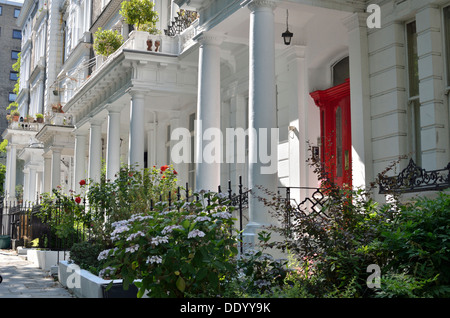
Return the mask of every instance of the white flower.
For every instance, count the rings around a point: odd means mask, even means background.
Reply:
[[[146,261],[147,264],[158,263],[162,263],[162,257],[158,256],[150,256],[152,257],[148,257]]]
[[[137,245],[134,245],[130,247],[126,248],[125,252],[129,252],[133,253],[139,249],[139,244],[135,244]]]
[[[99,277],[104,278],[107,271],[109,275],[113,275],[115,271],[115,269],[111,267],[107,266],[109,267],[103,268],[105,269],[100,270],[99,275]]]
[[[163,229],[161,233],[163,234],[167,234],[171,233],[174,229],[181,229],[179,230],[183,229],[182,226],[178,225],[170,225],[168,226],[167,226]]]
[[[188,238],[203,237],[205,236],[205,233],[197,229],[194,230],[190,232],[189,231]]]
[[[117,250],[117,248],[113,248],[115,249],[108,249],[101,252],[99,254],[97,259],[100,261],[101,260],[107,259],[107,258],[110,253],[110,251],[112,251],[114,252],[110,255],[114,255],[114,254]]]
[[[223,212],[214,213],[212,216],[216,218],[229,219],[232,217],[232,214],[228,212],[225,211]]]
[[[113,241],[118,239],[120,233],[127,232],[129,229],[128,225],[123,224],[119,224],[111,234],[111,238]],[[116,223],[118,223],[117,221]]]
[[[151,239],[151,243],[156,244],[154,245],[159,245],[161,243],[168,243],[168,237],[166,236],[158,236],[156,237]]]
[[[230,196],[224,193],[220,192],[221,193],[217,193],[217,197],[221,199],[225,198],[229,198],[227,197]]]
[[[146,216],[144,216],[137,214],[131,217],[129,221],[133,221],[131,222],[138,221],[142,221],[148,219],[153,219],[153,217],[148,215]]]
[[[135,239],[136,238],[140,236],[145,237],[145,235],[142,231],[138,231],[138,232],[131,234],[126,240],[126,241],[130,241]]]
[[[195,220],[195,222],[207,221],[211,221],[211,218],[207,216],[198,216]]]

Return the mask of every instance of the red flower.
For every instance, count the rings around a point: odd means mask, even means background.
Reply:
[[[161,167],[161,171],[163,172],[169,168],[169,166],[168,165],[164,165],[162,166]]]
[[[79,182],[80,186],[84,186],[86,183],[86,182],[84,179]]]
[[[81,203],[81,197],[76,197],[75,200],[76,203],[79,204]]]
[[[178,174],[176,170],[174,170],[173,173],[175,175],[177,175]]]
[[[163,175],[162,178],[163,179],[166,177]]]

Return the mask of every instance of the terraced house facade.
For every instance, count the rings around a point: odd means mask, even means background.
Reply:
[[[366,187],[391,163],[403,156],[393,174],[407,168],[411,161],[424,169],[445,174],[450,161],[449,114],[450,60],[450,1],[430,0],[353,1],[345,0],[155,0],[155,10],[159,13],[158,35],[140,31],[127,24],[119,13],[122,0],[26,0],[18,20],[23,35],[19,93],[17,99],[22,117],[42,113],[46,120],[42,123],[11,122],[2,136],[9,140],[7,163],[6,200],[16,201],[15,185],[22,182],[25,200],[33,201],[38,194],[59,186],[67,190],[79,190],[78,180],[87,178],[98,181],[104,163],[107,179],[112,179],[122,163],[147,167],[174,163],[181,184],[188,183],[198,189],[216,190],[219,185],[238,185],[240,175],[246,188],[254,189],[259,185],[274,190],[281,186],[292,187],[291,199],[301,201],[320,185],[316,175],[306,161],[310,155],[320,158],[328,167],[338,184]],[[93,35],[99,28],[117,30],[124,38],[124,44],[107,58],[93,53]],[[257,200],[250,199],[248,233],[271,221],[265,207]],[[227,135],[240,129],[247,132],[243,139]],[[18,161],[23,169],[23,183],[17,176]],[[385,195],[375,192],[378,201],[386,200]],[[205,159],[205,153],[212,154],[215,160]],[[222,136],[213,132],[219,127]],[[185,137],[178,135],[181,127]],[[186,147],[179,147],[184,139]]]

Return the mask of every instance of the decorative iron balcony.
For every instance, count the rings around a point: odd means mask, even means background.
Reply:
[[[450,163],[445,167],[446,168],[428,171],[416,165],[416,164],[411,158],[408,166],[399,174],[395,176],[381,178],[379,182],[379,194],[400,193],[408,193],[426,191],[439,191],[450,187]]]

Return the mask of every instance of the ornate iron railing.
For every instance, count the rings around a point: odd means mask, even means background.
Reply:
[[[196,11],[184,10],[180,10],[180,12],[178,12],[176,17],[174,17],[174,20],[170,22],[167,29],[164,30],[165,35],[170,36],[174,36],[178,34],[180,34],[192,24],[199,16],[197,12]]]
[[[409,165],[396,176],[386,177],[381,178],[379,182],[379,194],[400,193],[406,193],[426,191],[436,191],[448,188],[450,188],[450,163],[443,169],[432,170],[428,171],[419,166],[410,158]]]

